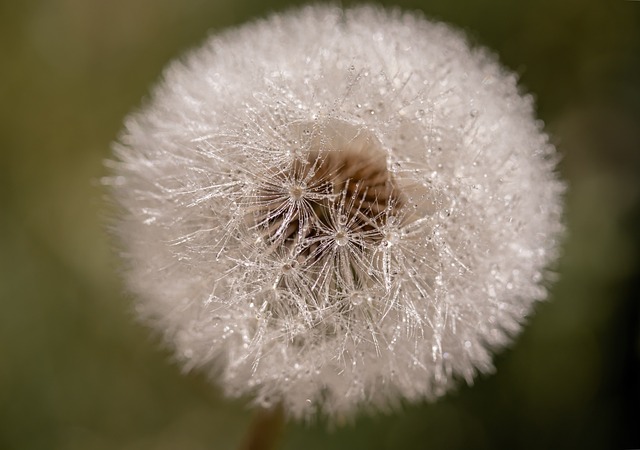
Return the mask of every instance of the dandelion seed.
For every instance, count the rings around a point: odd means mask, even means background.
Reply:
[[[503,347],[518,331],[535,302],[546,298],[545,270],[556,258],[561,226],[563,184],[555,177],[556,154],[534,117],[530,98],[519,95],[515,77],[500,67],[486,50],[469,48],[463,36],[446,25],[430,22],[418,16],[368,7],[350,9],[316,6],[285,13],[217,35],[182,60],[170,64],[147,105],[129,117],[115,152],[110,189],[122,212],[116,227],[128,266],[125,276],[143,319],[162,332],[186,367],[211,373],[229,396],[249,395],[258,406],[282,405],[288,415],[299,418],[322,414],[335,418],[351,415],[360,408],[375,410],[405,400],[435,399],[461,379],[471,382],[477,373],[492,370],[491,352]]]

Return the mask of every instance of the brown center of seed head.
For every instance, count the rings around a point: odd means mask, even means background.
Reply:
[[[384,237],[383,229],[388,217],[398,212],[405,200],[387,167],[387,156],[378,139],[371,132],[338,122],[326,127],[304,132],[311,136],[303,143],[306,147],[302,157],[298,157],[286,168],[274,171],[271,182],[264,185],[257,194],[258,207],[254,219],[264,238],[272,246],[292,250],[298,255],[319,260],[330,246],[322,246],[322,237],[332,238],[337,245],[346,245],[349,241],[362,248],[379,243]]]

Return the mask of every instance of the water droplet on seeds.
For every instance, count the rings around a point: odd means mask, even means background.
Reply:
[[[335,240],[336,242],[339,246],[343,246],[347,244],[348,242],[348,238],[347,234],[343,231],[338,231],[335,236]]]
[[[351,294],[350,299],[351,303],[356,306],[360,305],[364,302],[365,298],[363,294],[359,292],[354,292],[356,293]]]
[[[291,197],[295,200],[298,200],[302,198],[304,194],[304,187],[300,185],[294,185],[289,189],[289,193]]]
[[[394,245],[398,243],[400,239],[400,234],[396,231],[390,231],[392,232],[388,232],[385,236],[385,240],[388,245],[389,246]]]

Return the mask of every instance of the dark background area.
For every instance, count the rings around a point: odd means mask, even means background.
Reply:
[[[139,104],[168,61],[201,42],[209,33],[288,7],[294,2],[187,0],[0,0],[0,449],[225,449],[237,446],[252,416],[244,401],[228,401],[199,374],[183,375],[151,333],[133,319],[131,300],[124,292],[104,225],[107,208],[99,181],[125,115]],[[401,412],[359,417],[354,424],[328,431],[325,424],[288,424],[282,444],[283,449],[623,449],[640,447],[640,73],[640,2],[620,0],[464,0],[394,2],[465,29],[473,42],[495,49],[504,64],[519,74],[523,88],[537,97],[539,114],[563,156],[560,173],[569,183],[566,205],[568,235],[550,300],[538,306],[523,334],[496,359],[497,374],[478,378],[474,387],[463,386],[435,404],[406,405]]]

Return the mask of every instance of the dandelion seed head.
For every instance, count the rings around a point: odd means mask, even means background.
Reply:
[[[515,76],[500,67],[493,56],[483,49],[471,49],[458,31],[413,14],[367,7],[344,10],[336,7],[314,6],[288,12],[212,36],[203,46],[169,65],[147,104],[127,119],[124,132],[115,147],[111,193],[122,209],[116,227],[127,265],[126,282],[137,298],[136,308],[143,319],[162,332],[185,368],[208,372],[229,396],[247,396],[263,408],[281,404],[291,417],[349,417],[359,409],[375,410],[395,405],[401,400],[431,400],[445,394],[459,379],[471,383],[478,372],[492,371],[491,355],[517,334],[534,303],[547,297],[548,266],[556,259],[561,226],[563,184],[555,176],[556,152],[534,117],[532,97],[519,94]]]

